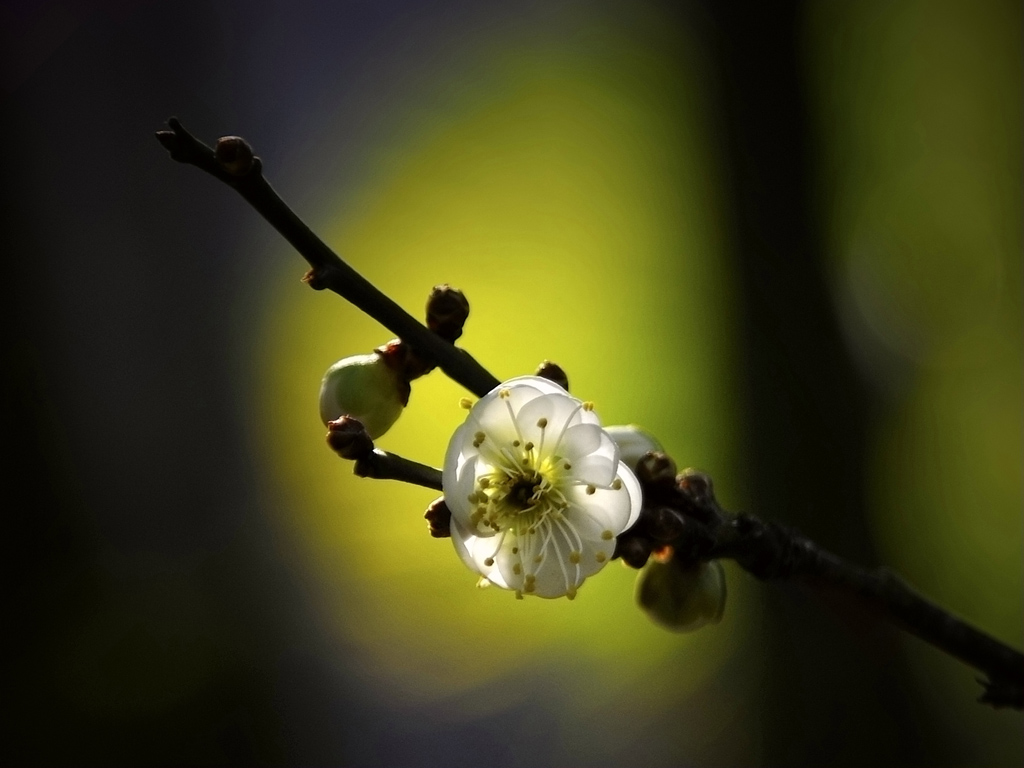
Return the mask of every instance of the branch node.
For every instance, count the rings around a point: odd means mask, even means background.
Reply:
[[[312,268],[307,271],[302,278],[302,282],[306,283],[312,289],[318,291],[324,290],[330,287],[330,269],[329,265],[321,265]]]
[[[244,176],[251,172],[257,164],[251,145],[243,138],[236,136],[226,136],[218,139],[214,150],[216,159],[226,173],[236,177]]]

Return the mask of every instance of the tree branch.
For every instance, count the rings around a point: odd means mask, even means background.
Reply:
[[[986,689],[979,701],[998,707],[1024,708],[1024,655],[931,602],[886,568],[870,570],[849,563],[799,533],[748,514],[732,514],[721,508],[716,499],[710,477],[690,469],[675,477],[672,461],[662,455],[664,463],[642,462],[637,473],[644,485],[645,507],[636,526],[620,538],[618,553],[630,562],[632,552],[667,545],[673,547],[676,556],[694,562],[722,558],[733,559],[748,572],[761,580],[794,580],[851,596],[875,615],[898,626],[940,650],[985,673],[988,679],[980,681]]]
[[[215,151],[191,135],[175,117],[167,121],[171,131],[157,131],[156,136],[174,160],[196,166],[233,188],[248,202],[300,253],[311,267],[304,279],[315,290],[330,289],[379,322],[404,341],[423,359],[438,366],[451,378],[481,398],[500,383],[470,355],[432,332],[350,267],[311,230],[280,197],[262,174],[262,163],[246,142],[238,137],[225,137],[219,140]]]
[[[397,480],[442,492],[442,474],[441,470],[374,448],[369,454],[356,461],[354,468],[355,475],[368,478]]]
[[[747,514],[732,514],[719,507],[709,477],[692,469],[677,475],[674,462],[664,454],[647,453],[636,472],[644,488],[644,506],[637,524],[619,536],[615,555],[639,569],[655,549],[669,547],[684,564],[729,557],[760,580],[792,579],[852,596],[877,615],[984,673],[982,702],[998,707],[1024,708],[1024,655],[934,604],[887,569],[871,570],[852,565],[797,532]],[[287,206],[262,175],[262,164],[245,141],[237,137],[220,138],[215,151],[196,139],[173,118],[167,121],[172,130],[157,132],[157,138],[175,160],[197,166],[235,189],[294,246],[312,267],[304,279],[315,289],[330,289],[372,317],[408,343],[424,361],[438,365],[447,375],[481,397],[500,383],[465,352],[418,322],[340,259]],[[374,448],[361,423],[347,416],[329,423],[328,442],[341,457],[355,460],[355,474],[366,477],[399,480],[442,491],[441,471]],[[447,534],[444,503],[435,502],[428,514],[432,536]]]

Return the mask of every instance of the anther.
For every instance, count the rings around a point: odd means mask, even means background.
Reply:
[[[573,564],[579,564],[581,560],[581,554],[576,551],[572,551],[569,555],[569,561]]]
[[[599,563],[604,563],[607,558],[606,554],[602,551],[598,551],[595,555],[595,560]]]
[[[595,404],[591,401],[587,401],[582,404],[583,410],[590,412],[594,410]]]
[[[596,492],[596,488],[592,485],[588,485],[586,488],[586,494],[588,495],[592,495]]]
[[[511,552],[514,554],[518,554],[519,550],[518,546],[513,546]]]
[[[487,557],[484,562],[485,566],[490,567],[494,565],[494,559],[490,557]]]
[[[611,488],[616,491],[621,490],[623,484],[622,483],[621,479],[617,478],[612,482]]]
[[[513,566],[513,573],[516,575],[520,575],[522,572],[522,568],[520,563],[515,563]]]
[[[509,398],[510,394],[510,390],[507,388],[502,388],[499,392],[499,397],[503,399]]]
[[[574,587],[569,587],[566,593],[567,599],[571,600],[575,599],[578,590]]]
[[[542,417],[537,422],[537,426],[542,429],[546,428],[548,421],[546,418]]]
[[[601,536],[602,539],[607,541],[612,539],[614,536],[613,531],[605,529],[607,530],[602,531]]]
[[[564,465],[563,464],[565,470],[571,470],[572,466],[571,463],[567,462],[565,462]]]
[[[516,600],[520,600],[524,599],[523,596],[523,592],[520,590],[516,590],[515,595]]]
[[[519,447],[521,444],[519,440],[514,440],[512,443],[513,447]]]
[[[462,397],[459,402],[460,407],[467,410],[471,409],[473,404],[470,398]]]
[[[486,439],[486,434],[482,431],[477,431],[474,436],[476,440],[482,442]]]
[[[527,442],[525,446],[524,446],[526,451],[532,451],[535,445],[531,442]]]
[[[534,563],[539,564],[544,560],[543,555],[539,554],[534,556],[533,561]]]

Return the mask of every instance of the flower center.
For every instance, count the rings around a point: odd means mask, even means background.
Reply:
[[[563,474],[557,461],[552,458],[541,458],[531,443],[524,447],[516,441],[502,449],[490,472],[478,477],[470,501],[477,505],[470,519],[475,524],[482,523],[496,531],[512,528],[518,534],[531,532],[550,515],[559,515],[569,505],[560,487]]]
[[[512,484],[508,491],[508,497],[511,504],[519,507],[520,511],[524,511],[533,506],[538,500],[543,483],[541,476],[532,471],[517,478],[509,477],[508,479]]]

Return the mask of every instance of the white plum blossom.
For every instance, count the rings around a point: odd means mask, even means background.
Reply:
[[[534,376],[512,378],[479,400],[451,439],[444,462],[443,483],[445,501],[451,512],[451,538],[465,564],[495,586],[547,598],[574,597],[584,579],[600,570],[613,555],[617,536],[635,523],[641,511],[641,487],[629,467],[619,460],[619,447],[603,429],[591,403],[581,402],[552,381]]]

